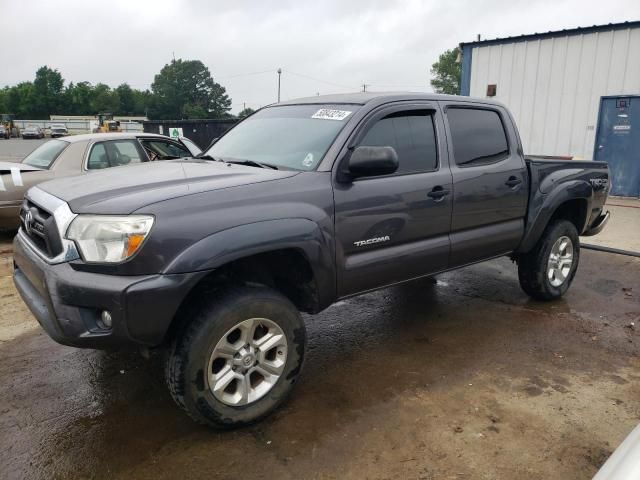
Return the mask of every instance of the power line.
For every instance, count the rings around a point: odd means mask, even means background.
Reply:
[[[227,79],[236,78],[240,77],[257,75],[261,74],[272,73],[276,71],[276,69],[272,69],[270,70],[258,71],[231,75],[223,76],[217,76],[214,78],[221,79]]]
[[[307,75],[294,72],[293,72],[289,70],[283,70],[283,72],[288,73],[292,75],[312,80],[334,86],[347,89],[354,90],[355,88],[354,86],[350,86],[339,84],[321,79]]]

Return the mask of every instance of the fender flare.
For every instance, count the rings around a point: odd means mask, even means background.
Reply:
[[[521,253],[530,251],[540,239],[553,215],[562,204],[568,201],[575,200],[584,200],[587,204],[586,214],[578,229],[580,235],[586,228],[593,202],[593,189],[590,184],[582,180],[572,180],[558,184],[550,193],[544,194],[537,190],[532,195],[530,201],[529,212],[536,212],[535,216],[529,215],[525,227],[525,235],[516,252]]]
[[[200,240],[181,253],[168,265],[163,273],[170,274],[214,270],[232,261],[258,254],[285,249],[295,249],[300,251],[308,261],[314,276],[318,297],[318,309],[324,308],[334,301],[336,293],[335,256],[331,233],[322,229],[316,222],[305,218],[288,218],[263,221],[241,225],[217,232]]]

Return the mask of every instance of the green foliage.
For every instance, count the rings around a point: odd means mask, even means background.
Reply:
[[[161,119],[205,118],[221,117],[231,108],[231,101],[226,92],[225,88],[214,81],[207,67],[201,62],[197,60],[185,61],[178,59],[164,66],[160,72],[155,77],[151,87],[154,97],[153,117]]]
[[[255,110],[249,107],[247,107],[238,113],[238,117],[241,118],[243,118],[250,115],[255,112]]]
[[[431,73],[433,77],[430,82],[435,92],[456,95],[460,94],[461,68],[461,64],[457,61],[459,54],[459,48],[458,47],[446,51],[440,55],[438,61],[433,64],[431,69]]]
[[[70,83],[65,87],[64,80],[59,71],[45,66],[38,68],[33,82],[22,82],[17,85],[0,89],[0,113],[11,113],[22,119],[48,119],[51,114],[82,115],[93,115],[106,112],[124,116],[147,116],[160,119],[205,118],[225,118],[230,116],[231,100],[226,93],[226,89],[214,81],[207,67],[199,61],[176,60],[165,66],[155,78],[151,91],[134,89],[124,83],[113,89],[108,85],[101,83],[94,85],[88,82]]]
[[[37,70],[33,84],[32,95],[30,99],[30,109],[32,113],[32,118],[37,119],[48,119],[50,114],[57,114],[63,106],[61,101],[64,87],[64,80],[58,70],[54,70],[44,65]]]

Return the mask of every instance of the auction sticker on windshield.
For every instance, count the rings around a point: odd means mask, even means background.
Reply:
[[[314,113],[311,118],[318,119],[332,120],[336,120],[340,121],[345,119],[347,117],[353,112],[349,111],[329,109],[321,109]]]

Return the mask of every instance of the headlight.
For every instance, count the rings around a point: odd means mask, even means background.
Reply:
[[[72,222],[67,231],[66,238],[75,242],[84,260],[88,262],[111,263],[119,263],[131,257],[140,249],[152,226],[154,221],[153,217],[145,215],[117,216],[98,215],[78,215]]]

